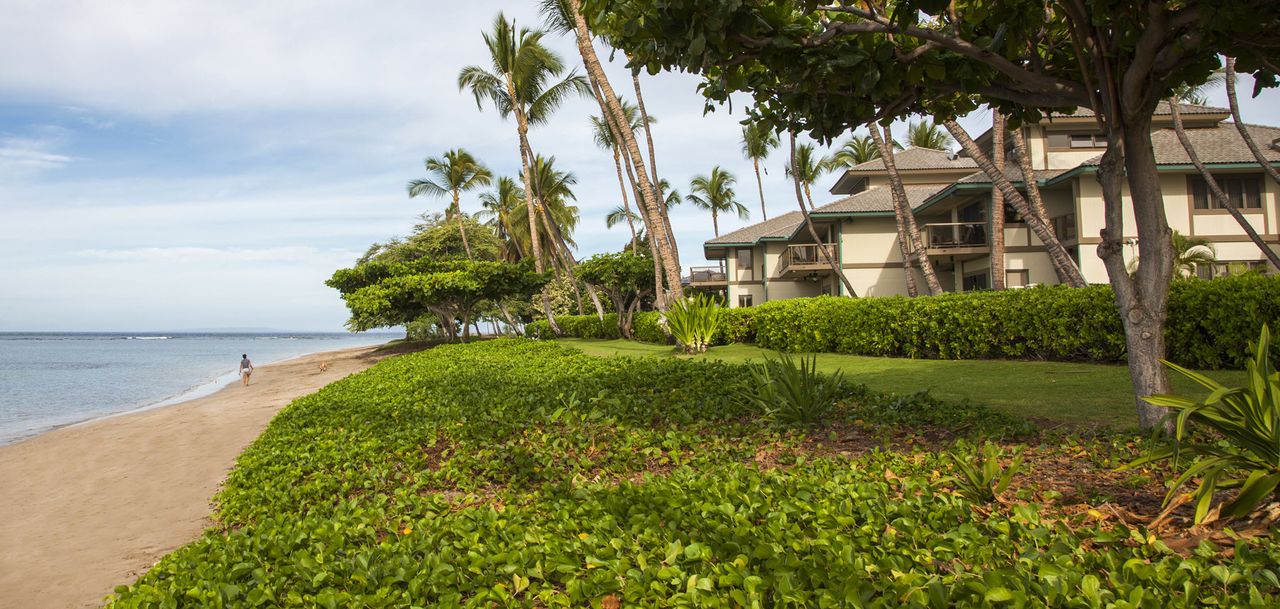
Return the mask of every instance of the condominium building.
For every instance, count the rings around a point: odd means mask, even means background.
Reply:
[[[940,150],[909,148],[894,155],[907,198],[942,286],[949,291],[985,290],[992,286],[992,213],[1004,213],[1004,269],[1007,288],[1058,282],[1043,244],[1010,207],[992,210],[992,183],[971,158]],[[1107,283],[1107,273],[1096,251],[1104,221],[1104,204],[1096,173],[1105,145],[1092,112],[1084,110],[1069,115],[1055,114],[1040,123],[1022,127],[1035,177],[1054,231],[1090,283]],[[723,262],[722,272],[696,268],[691,276],[694,287],[726,289],[730,306],[751,306],[775,299],[843,294],[845,289],[797,210],[704,242],[706,258]],[[844,170],[829,191],[838,198],[811,211],[817,234],[859,297],[906,294],[906,278],[885,165],[877,159]],[[1174,133],[1167,104],[1157,109],[1152,136],[1168,221],[1174,231],[1213,243],[1218,264],[1196,269],[1203,278],[1255,268],[1273,272],[1260,249],[1210,194]],[[1180,108],[1190,141],[1223,190],[1272,249],[1280,252],[1280,185],[1265,176],[1224,109],[1183,104]],[[1248,125],[1248,129],[1273,166],[1280,166],[1280,128]],[[1126,259],[1136,256],[1136,232],[1130,207],[1126,204],[1124,226]],[[1015,156],[1006,164],[1006,175],[1019,190],[1026,187]],[[990,131],[976,140],[990,150]],[[918,286],[925,286],[916,268]]]

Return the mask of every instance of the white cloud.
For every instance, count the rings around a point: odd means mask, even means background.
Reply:
[[[73,157],[57,152],[65,140],[64,134],[57,129],[45,128],[38,130],[42,134],[35,136],[0,136],[0,176],[18,177],[26,176],[48,170],[60,168],[73,161]]]

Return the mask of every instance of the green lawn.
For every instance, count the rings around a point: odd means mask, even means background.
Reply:
[[[1129,427],[1136,423],[1128,372],[1125,366],[1035,361],[976,360],[927,360],[868,357],[826,353],[818,355],[818,368],[826,373],[841,369],[847,378],[881,391],[909,394],[926,389],[936,396],[947,399],[967,399],[1020,415],[1063,422],[1071,425]],[[679,357],[673,347],[621,340],[561,339],[562,343],[596,356],[628,355],[633,356]],[[744,344],[733,344],[713,348],[702,357],[736,363],[758,360],[775,352]],[[1215,371],[1206,373],[1223,384],[1243,384],[1243,371]],[[1197,386],[1175,375],[1172,379],[1175,392],[1198,393]]]

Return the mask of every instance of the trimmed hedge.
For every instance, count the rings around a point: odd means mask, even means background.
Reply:
[[[621,339],[616,314],[606,314],[603,320],[595,315],[558,315],[556,319],[566,337],[597,339]],[[753,324],[756,308],[724,309],[721,324],[714,338],[715,345],[755,341],[755,328]],[[667,344],[671,342],[659,324],[660,315],[656,312],[639,312],[634,315],[632,331],[634,340],[658,344]],[[525,325],[525,336],[532,338],[555,338],[546,320],[538,320]]]
[[[857,299],[826,297],[772,301],[751,309],[731,309],[715,344],[751,341],[764,348],[800,352],[831,352],[860,355],[939,359],[1040,359],[1064,361],[1123,362],[1126,350],[1122,324],[1109,285],[1075,289],[1059,286],[1046,286],[1033,289],[959,293],[917,298],[894,297]],[[1248,274],[1209,281],[1193,280],[1177,281],[1171,289],[1166,339],[1170,360],[1197,369],[1241,368],[1249,357],[1248,346],[1257,336],[1261,324],[1280,321],[1280,278]],[[616,321],[586,323],[577,316],[557,317],[567,336],[586,338],[617,338]],[[655,312],[635,316],[635,339],[649,342],[666,343]],[[544,322],[529,324],[530,335],[551,336]]]

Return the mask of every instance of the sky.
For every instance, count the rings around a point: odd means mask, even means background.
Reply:
[[[0,156],[0,331],[121,331],[254,326],[293,330],[339,331],[348,315],[337,293],[323,284],[335,269],[350,265],[372,243],[408,234],[420,213],[444,210],[444,200],[408,199],[405,182],[424,176],[422,160],[461,146],[499,175],[519,176],[519,158],[514,126],[457,88],[458,70],[487,60],[481,36],[500,10],[530,28],[541,24],[534,0],[460,3],[396,0],[223,1],[165,0],[0,0]],[[753,168],[740,154],[741,104],[705,115],[696,76],[668,73],[643,78],[646,107],[658,121],[653,127],[660,174],[685,193],[691,178],[720,165],[738,177],[738,199],[752,211],[751,219],[721,218],[721,233],[760,220]],[[581,222],[576,234],[580,257],[621,248],[630,235],[625,226],[606,229],[603,216],[621,202],[612,156],[594,146],[587,117],[600,112],[593,100],[573,100],[529,136],[533,147],[576,175]],[[684,265],[705,264],[701,244],[712,236],[710,216],[684,204],[671,215]],[[795,208],[793,188],[783,175],[784,153],[776,153],[766,162],[765,195],[771,217]],[[1250,101],[1247,77],[1240,84],[1246,121],[1280,125],[1275,93]],[[571,66],[581,64],[572,39],[552,37],[550,44]],[[615,60],[609,71],[616,88],[628,91],[629,73]],[[976,134],[991,118],[980,112],[962,121]],[[480,209],[475,193],[463,197],[464,210]],[[814,191],[822,205],[828,183]]]

